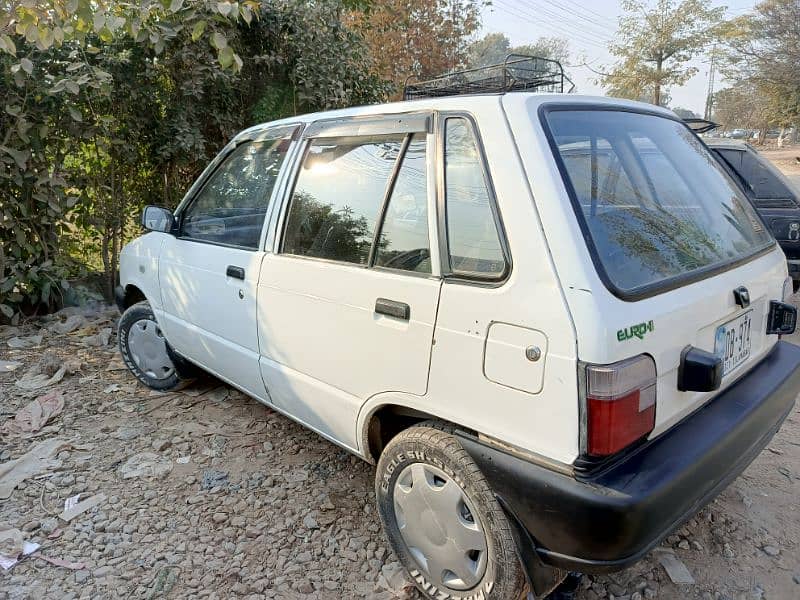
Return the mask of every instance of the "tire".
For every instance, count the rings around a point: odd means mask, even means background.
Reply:
[[[151,389],[162,391],[169,391],[178,389],[196,377],[196,368],[175,353],[164,338],[154,314],[148,302],[144,301],[135,304],[126,309],[119,321],[118,334],[119,347],[123,360],[128,368],[139,381]]]
[[[449,598],[457,599],[482,598],[489,600],[516,600],[526,594],[527,586],[507,517],[477,466],[455,437],[441,423],[428,421],[404,430],[392,439],[381,454],[376,473],[376,491],[378,511],[391,546],[420,592],[428,599]],[[480,532],[486,544],[481,545]]]

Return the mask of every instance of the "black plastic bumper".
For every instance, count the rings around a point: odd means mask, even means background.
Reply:
[[[545,564],[564,569],[586,572],[606,572],[621,569],[637,561],[662,539],[698,511],[740,474],[769,442],[791,410],[800,389],[800,347],[779,341],[766,357],[740,380],[659,437],[649,441],[599,474],[580,479],[550,470],[486,445],[467,435],[460,435],[464,447],[474,458],[503,504],[534,541],[538,555]]]
[[[114,293],[115,298],[115,302],[121,314],[125,311],[125,289],[121,286],[116,286]]]
[[[800,260],[795,260],[789,259],[787,261],[788,273],[791,278],[796,280],[800,278]]]

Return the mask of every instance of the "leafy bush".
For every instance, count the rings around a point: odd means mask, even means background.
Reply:
[[[103,270],[106,296],[110,298],[117,279],[117,260],[122,245],[139,231],[135,218],[144,204],[176,205],[193,179],[232,135],[252,123],[301,112],[375,101],[384,98],[387,86],[371,72],[371,59],[362,39],[342,24],[340,14],[362,2],[288,0],[270,1],[141,0],[134,4],[110,0],[55,0],[19,3],[0,17],[0,75],[5,95],[0,103],[0,216],[0,313],[7,317],[17,311],[47,310],[58,305],[79,262]]]

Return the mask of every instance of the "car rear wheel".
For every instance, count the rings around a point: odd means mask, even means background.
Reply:
[[[509,523],[481,472],[455,437],[438,422],[426,422],[401,432],[391,440],[380,457],[376,477],[376,490],[378,509],[387,536],[395,552],[420,591],[428,598],[465,598],[484,597],[488,600],[514,600],[523,596],[526,590],[525,580],[517,555]]]
[[[139,302],[129,307],[123,314],[119,323],[118,339],[120,351],[125,364],[141,383],[153,389],[163,391],[173,390],[180,387],[194,376],[192,367],[174,353],[167,341],[148,302]]]

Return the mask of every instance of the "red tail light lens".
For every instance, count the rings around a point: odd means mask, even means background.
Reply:
[[[656,370],[654,360],[645,354],[609,365],[586,365],[586,453],[592,456],[606,456],[616,453],[651,432],[655,423],[656,395]]]

